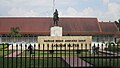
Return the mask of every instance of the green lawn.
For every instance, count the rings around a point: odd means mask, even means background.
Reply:
[[[8,51],[4,50],[4,53],[3,50],[0,50],[0,57],[3,56],[3,53],[5,57],[7,55],[9,54],[12,53],[12,50],[10,50],[9,51],[7,50]],[[14,52],[14,51],[13,51]]]
[[[84,60],[88,62],[96,67],[106,67],[107,66],[115,68],[120,68],[120,58],[81,58]]]
[[[17,68],[15,67],[20,68],[32,68],[30,67],[34,68],[38,68],[38,67],[42,68],[46,67],[45,68],[47,67],[52,68],[56,68],[56,67],[60,68],[64,67],[62,68],[69,67],[69,66],[63,59],[59,58],[34,58],[36,59],[32,58],[16,58],[18,59],[14,58],[13,59],[11,58],[4,58],[4,68],[8,68],[6,67],[13,68]],[[3,58],[0,58],[1,62],[0,60],[0,68],[3,68]]]
[[[75,50],[74,52],[72,51],[68,52],[70,51],[57,51],[56,53],[56,51],[53,53],[48,52],[50,51],[41,51],[35,50],[35,56],[77,56],[84,57],[89,56],[87,57],[92,56],[106,56],[106,54],[98,53],[100,54],[92,54],[88,51],[80,51],[78,54]],[[20,56],[30,56],[30,55],[29,51],[25,51],[21,54],[18,55]],[[44,54],[43,55],[43,53],[44,53]]]
[[[35,56],[57,56],[55,55],[60,56],[74,56],[72,55],[76,56],[77,54],[76,52],[70,51],[72,52],[66,51],[67,52],[63,51],[57,51],[56,53],[56,51],[53,53],[52,54],[48,51],[40,51],[36,50],[35,52]],[[25,53],[25,51],[21,54],[19,55],[26,56],[30,56],[30,55],[29,51],[26,51]],[[43,53],[44,53],[44,54],[43,55]]]
[[[3,44],[0,44],[0,50],[4,49],[8,47],[8,45],[4,45],[3,47]]]
[[[3,56],[4,53],[4,56],[8,55],[8,54],[12,53],[12,50],[8,50],[6,49],[8,47],[8,45],[5,45],[4,46],[2,44],[0,44],[0,57]],[[13,52],[14,52],[14,51]]]

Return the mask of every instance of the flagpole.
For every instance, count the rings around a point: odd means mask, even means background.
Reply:
[[[53,0],[53,14],[54,12],[55,4],[55,0]]]

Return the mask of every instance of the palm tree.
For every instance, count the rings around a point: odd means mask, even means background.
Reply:
[[[120,19],[117,20],[119,21],[115,21],[115,23],[117,26],[120,32]]]
[[[17,37],[21,35],[19,34],[20,28],[18,27],[11,27],[10,29],[11,31],[10,36],[14,37],[14,40],[12,41],[16,42],[15,38],[17,35]]]

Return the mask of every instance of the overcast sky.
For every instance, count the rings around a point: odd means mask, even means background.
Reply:
[[[59,13],[59,16],[62,17],[91,17],[98,18],[99,21],[114,21],[119,19],[120,17],[120,0],[55,0],[55,6],[54,8],[57,8]],[[38,17],[51,17],[53,15],[53,0],[0,0],[0,14],[1,18],[3,16],[16,16],[31,17],[31,16]]]

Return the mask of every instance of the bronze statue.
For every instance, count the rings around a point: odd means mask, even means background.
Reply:
[[[58,16],[58,12],[56,8],[55,11],[53,15],[53,19],[55,27],[56,26],[58,26],[59,17]]]

